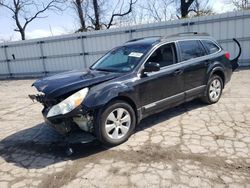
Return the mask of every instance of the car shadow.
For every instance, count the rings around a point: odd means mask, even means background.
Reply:
[[[73,141],[69,140],[67,141],[60,135],[55,131],[43,123],[42,123],[30,128],[26,129],[15,133],[11,135],[0,141],[0,155],[5,161],[27,169],[40,169],[57,163],[62,161],[69,160],[75,160],[81,158],[87,157],[97,153],[110,149],[105,147],[101,144],[95,139],[89,135],[87,135],[87,139],[85,139],[82,144],[73,139]],[[200,108],[205,105],[201,103],[197,99],[174,108],[169,109],[149,117],[145,118],[136,128],[135,133],[142,131],[155,125],[161,122],[165,121],[174,117],[195,109]],[[66,152],[69,147],[73,149],[74,153],[72,155],[68,156]]]
[[[192,110],[204,107],[205,106],[207,106],[207,104],[205,104],[199,100],[197,99],[194,100],[175,107],[171,108],[158,113],[145,118],[145,119],[142,120],[139,125],[136,129],[136,132],[144,130],[153,126],[157,124],[170,119],[173,117],[175,117]]]

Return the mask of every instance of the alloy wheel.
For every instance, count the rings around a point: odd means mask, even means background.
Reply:
[[[131,116],[127,110],[123,108],[116,108],[108,115],[105,124],[105,129],[106,133],[110,138],[115,140],[123,138],[128,132],[130,128],[131,124]]]
[[[212,101],[217,101],[220,96],[222,90],[222,86],[220,80],[218,79],[214,79],[211,83],[209,89],[209,96]]]

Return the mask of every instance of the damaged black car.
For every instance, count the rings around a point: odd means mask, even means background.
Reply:
[[[71,71],[44,78],[36,81],[32,84],[39,92],[39,94],[29,95],[31,99],[42,103],[44,107],[42,113],[47,124],[54,128],[63,135],[68,136],[75,131],[82,133],[87,132],[92,134],[103,143],[110,146],[114,146],[123,143],[130,137],[139,121],[148,116],[169,108],[194,99],[199,98],[208,104],[212,104],[218,102],[226,83],[230,81],[232,73],[238,66],[238,59],[241,53],[240,43],[234,39],[239,47],[239,53],[237,57],[231,60],[228,52],[224,50],[214,39],[207,34],[203,33],[184,33],[165,37],[150,37],[131,40],[120,46],[113,49],[101,58],[86,71]]]

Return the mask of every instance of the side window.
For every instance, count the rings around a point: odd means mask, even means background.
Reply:
[[[182,59],[182,61],[188,60],[194,58],[200,57],[205,55],[205,52],[203,48],[198,40],[190,40],[186,41],[182,41],[178,42],[180,47],[180,51]]]
[[[208,54],[212,54],[219,51],[219,47],[213,42],[208,40],[202,40],[202,42],[208,51]]]
[[[152,62],[159,63],[161,68],[162,67],[163,67],[171,65],[175,63],[176,62],[176,58],[175,47],[174,43],[169,43],[171,44],[167,44],[160,47],[153,53],[147,61],[148,62]]]

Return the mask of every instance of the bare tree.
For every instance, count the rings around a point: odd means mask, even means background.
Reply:
[[[74,6],[76,9],[77,14],[79,19],[80,27],[77,31],[77,32],[81,32],[86,31],[85,14],[84,16],[83,8],[82,3],[83,5],[83,0],[74,0],[73,2]]]
[[[250,0],[233,0],[233,3],[238,10],[245,10],[250,9]]]
[[[192,4],[194,1],[195,0],[181,0],[180,6],[181,18],[185,18],[189,15],[187,14],[191,11],[189,9]]]
[[[108,29],[113,25],[114,25],[115,18],[118,17],[122,17],[127,15],[132,12],[132,8],[133,6],[136,2],[136,0],[130,0],[129,5],[129,7],[127,11],[122,11],[122,9],[123,5],[121,8],[119,12],[115,12],[115,10],[114,10],[110,19],[107,25],[106,23],[105,25]]]
[[[147,0],[146,2],[142,2],[139,6],[141,12],[143,13],[142,10],[144,10],[144,17],[150,21],[164,21],[168,20],[171,16],[171,10],[170,5],[174,3],[174,0],[157,0],[159,1],[151,0]]]
[[[194,17],[199,16],[210,15],[214,14],[212,10],[212,8],[213,7],[209,6],[209,1],[211,0],[194,0],[193,4],[190,7],[189,11],[191,15],[192,16],[196,16]]]
[[[101,9],[98,3],[98,0],[93,0],[93,4],[95,16],[94,19],[92,17],[91,19],[94,26],[95,26],[94,29],[97,30],[101,29],[103,26],[108,29],[112,26],[115,25],[115,18],[119,17],[123,17],[131,13],[132,11],[133,6],[136,2],[136,0],[129,0],[129,5],[127,10],[125,12],[124,9],[124,0],[122,0],[122,2],[119,0],[115,6],[109,19],[107,18],[108,21],[106,23],[103,19],[103,21],[100,20]],[[108,17],[108,15],[103,15],[103,17]],[[118,8],[119,4],[121,4],[120,7],[121,8]]]
[[[49,10],[61,10],[63,9],[57,5],[61,4],[65,0],[51,0],[47,3],[41,2],[40,4],[32,0],[13,0],[12,2],[3,0],[1,1],[0,2],[0,6],[7,8],[10,11],[15,22],[16,27],[18,27],[13,31],[19,32],[22,40],[25,40],[25,32],[28,25],[29,24],[33,21],[38,18],[43,18],[46,16],[40,16],[44,13]]]
[[[180,20],[180,18],[185,18],[190,16],[191,17],[196,16],[209,15],[213,14],[212,8],[209,5],[210,0],[175,0],[177,9],[177,16]]]
[[[79,29],[78,31],[95,30],[99,30],[104,28],[108,29],[117,23],[117,18],[121,18],[124,17],[132,12],[133,5],[135,4],[137,0],[129,0],[128,6],[125,5],[125,0],[118,0],[116,4],[112,3],[114,2],[110,0],[109,1],[105,0],[77,0],[80,2],[76,3],[76,0],[75,0],[73,2],[74,7],[78,7],[77,8],[78,15],[80,22],[81,28],[85,28],[84,30]],[[84,27],[83,27],[83,23],[85,24]]]
[[[94,13],[94,19],[92,19],[92,24],[93,22],[94,28],[95,30],[99,30],[101,29],[100,16],[100,8],[97,0],[92,0]]]

